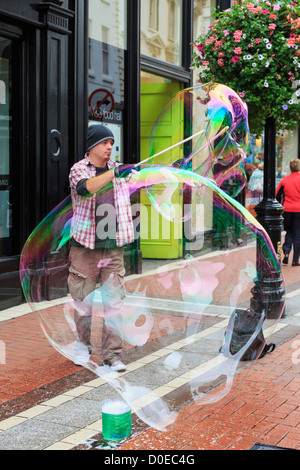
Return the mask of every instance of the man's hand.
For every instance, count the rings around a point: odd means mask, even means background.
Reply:
[[[125,178],[134,171],[139,171],[139,167],[135,167],[134,165],[126,164],[122,165],[121,165],[115,168],[114,169],[114,176],[117,178]]]

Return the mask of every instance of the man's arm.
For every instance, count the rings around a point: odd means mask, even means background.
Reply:
[[[110,183],[114,178],[124,178],[126,179],[130,177],[131,173],[140,170],[133,165],[127,164],[123,164],[125,165],[120,165],[108,171],[103,174],[91,179],[86,182],[86,187],[88,191],[92,194],[96,193],[98,191],[106,185]]]
[[[114,169],[111,169],[100,175],[90,179],[86,181],[86,188],[89,193],[92,194],[96,193],[106,185],[110,183],[113,180],[114,176]]]

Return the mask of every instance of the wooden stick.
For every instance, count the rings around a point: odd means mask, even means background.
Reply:
[[[135,166],[136,167],[146,163],[152,159],[157,157],[189,141],[201,134],[202,134],[206,131],[203,130],[182,141],[177,143],[170,147],[162,151],[143,161],[133,166]],[[215,140],[226,131],[230,128],[227,125],[223,130],[218,133],[208,144],[206,144],[199,149],[192,155],[189,158],[186,162],[188,163],[195,155],[206,148],[209,144]]]
[[[191,140],[199,135],[203,134],[206,131],[202,130],[204,131],[200,131],[193,135],[187,138],[180,142],[179,142],[164,150],[141,162],[135,165],[135,166],[139,166],[148,162],[148,161],[161,155]]]

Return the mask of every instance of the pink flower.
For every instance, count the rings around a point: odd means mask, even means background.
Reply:
[[[240,59],[238,55],[236,55],[232,57],[232,62],[235,63],[239,61]]]
[[[274,30],[276,28],[276,24],[272,23],[270,23],[268,27],[270,28],[268,29]]]
[[[235,54],[240,55],[242,54],[242,49],[239,47],[238,47],[234,49]]]
[[[202,43],[198,45],[197,48],[199,50],[203,50],[205,46],[204,45],[203,43]]]
[[[203,61],[202,64],[204,66],[208,66],[209,65],[209,61]]]
[[[234,39],[235,37],[235,41],[233,42],[240,42],[243,32],[242,30],[236,30],[233,34]]]
[[[269,19],[277,20],[275,19],[277,19],[277,15],[275,14],[270,14]]]
[[[218,64],[219,66],[223,66],[224,64],[224,63],[223,59],[218,59]]]
[[[264,10],[263,9],[262,14],[270,14],[270,11],[268,10]]]
[[[225,52],[222,52],[222,51],[218,53],[218,57],[220,57],[220,58],[225,56]]]
[[[287,45],[290,47],[294,46],[295,42],[295,39],[290,37],[287,42]]]
[[[224,30],[223,32],[224,36],[230,35],[229,34],[228,30]]]
[[[249,11],[254,14],[258,13],[259,10],[260,12],[261,8],[260,7],[260,11],[259,8],[259,7],[254,8],[256,7],[249,7]]]
[[[234,37],[241,37],[243,33],[243,30],[236,30],[233,34]]]
[[[280,9],[280,5],[274,5],[273,9],[274,11],[278,11]]]
[[[255,40],[256,44],[260,44],[261,43],[261,39],[260,38],[256,38]]]
[[[248,48],[252,48],[254,46],[253,43],[249,43],[251,44],[248,44]]]

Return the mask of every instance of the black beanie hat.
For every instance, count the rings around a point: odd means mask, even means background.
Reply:
[[[92,125],[88,127],[87,148],[88,151],[101,142],[107,139],[111,139],[115,140],[114,135],[110,129],[106,126],[102,125]]]

